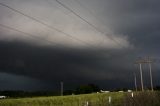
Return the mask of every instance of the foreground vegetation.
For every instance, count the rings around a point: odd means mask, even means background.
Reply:
[[[43,97],[26,98],[12,99],[4,99],[0,100],[0,106],[87,106],[87,102],[88,102],[88,106],[160,106],[160,93],[158,92],[139,92],[135,93],[134,91],[134,95],[132,98],[131,93],[119,93],[111,92],[113,93],[108,93],[90,94],[79,95],[63,96]],[[109,97],[111,97],[111,103],[109,103]]]
[[[160,92],[156,91],[158,92],[146,91],[144,92],[138,92],[134,93],[134,97],[130,97],[132,96],[129,94],[125,95],[124,100],[124,104],[123,102],[124,106],[160,106]]]
[[[62,96],[46,97],[28,98],[12,99],[6,99],[0,100],[0,106],[85,106],[86,102],[88,102],[89,106],[105,106],[109,105],[108,101],[108,97],[111,96],[112,98],[112,102],[113,100],[112,104],[115,106],[119,106],[121,103],[122,99],[124,95],[123,93],[102,93],[98,94],[90,94],[78,95],[66,96]]]

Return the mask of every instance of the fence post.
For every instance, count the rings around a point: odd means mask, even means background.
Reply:
[[[111,106],[112,99],[110,95],[108,101],[109,101],[109,105]]]

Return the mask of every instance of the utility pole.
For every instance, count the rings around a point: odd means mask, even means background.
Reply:
[[[63,82],[62,81],[60,82],[61,88],[61,96],[63,96]]]
[[[142,66],[142,62],[143,63],[145,62],[143,60],[139,60],[135,62],[137,63],[135,64],[139,64],[140,70],[141,83],[141,87],[142,91],[144,91],[143,78]]]
[[[151,62],[150,58],[149,56],[146,62],[148,63],[149,67],[150,74],[150,78],[151,90],[154,91],[153,87],[153,83],[152,72],[152,65],[151,67],[152,60]]]
[[[150,72],[150,76],[151,88],[152,92],[154,90],[153,87],[153,83],[152,74],[151,63],[149,63]]]
[[[146,58],[142,60],[143,59],[136,61],[136,64],[139,64],[140,68],[140,72],[141,80],[142,92],[144,90],[143,87],[143,78],[142,67],[142,63],[150,65],[149,66],[149,70],[150,78],[150,82],[151,86],[150,84],[152,92],[154,90],[153,87],[153,81],[152,72],[152,68],[151,63],[153,63],[153,61],[149,58],[151,57],[148,57]]]
[[[142,67],[141,63],[139,63],[140,67],[140,71],[141,81],[141,85],[142,91],[144,91],[143,78]]]
[[[137,80],[135,72],[134,74],[134,78],[135,88],[137,92]]]

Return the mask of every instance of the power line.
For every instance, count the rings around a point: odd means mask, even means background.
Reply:
[[[42,38],[32,34],[22,31],[12,27],[1,24],[0,25],[0,26],[5,28],[11,30],[21,33],[25,34],[25,35],[29,35],[30,37],[38,39],[42,41],[44,41],[44,40],[51,44],[57,45],[61,45],[56,43],[55,43],[46,39],[42,39]],[[27,37],[28,36],[26,36],[26,37]]]
[[[96,29],[98,28],[96,27],[91,23],[89,22],[85,19],[75,12],[70,8],[66,6],[66,5],[62,3],[58,0],[55,0],[56,2],[71,12],[82,20],[84,21],[98,31],[100,29]]]
[[[29,35],[24,37],[31,37],[39,40],[44,41],[44,40],[50,44],[54,44],[55,46],[58,45],[62,47],[67,47],[61,44],[57,43],[56,43],[52,41],[45,39],[42,38],[32,34],[25,32],[20,30],[6,25],[0,24],[0,26],[9,30],[15,31],[21,33],[25,35]],[[72,50],[74,49],[70,47],[69,47],[66,48]],[[91,54],[87,52],[87,53],[84,54],[89,55]],[[96,54],[94,54],[98,56],[100,55]],[[103,53],[104,55],[104,52],[100,52]],[[95,53],[95,52],[94,51],[94,53]]]
[[[53,30],[57,30],[56,31],[61,33],[73,39],[86,44],[90,46],[92,46],[92,45],[84,41],[74,37],[71,35],[62,31],[62,30],[56,28],[47,24],[40,20],[39,20],[32,16],[26,14],[22,12],[7,5],[3,3],[0,3],[0,5],[6,7],[11,10],[24,16],[29,18],[30,19],[35,21]]]
[[[104,34],[104,32],[102,31],[94,25],[84,18],[78,14],[73,10],[58,0],[54,0],[63,7],[70,11],[71,12],[85,22],[94,28],[94,29],[102,34]],[[125,47],[122,45],[113,38],[110,36],[109,38],[117,44],[122,46],[120,47]]]
[[[0,24],[0,27],[6,28],[6,29],[14,31],[21,33],[25,35],[29,35],[24,37],[31,37],[37,39],[41,41],[45,41],[49,43],[50,44],[54,44],[54,46],[60,45],[58,46],[63,47],[67,47],[61,44],[56,43],[52,41],[45,39],[42,38],[32,34],[25,32],[20,30],[6,25]],[[73,50],[73,48],[69,47],[68,46],[66,50]],[[85,52],[85,55],[90,55],[88,56],[92,55],[88,52]],[[96,54],[94,54],[98,56],[100,55]],[[103,51],[102,53],[104,53]]]
[[[73,0],[76,2],[83,8],[86,10],[88,10],[89,13],[93,16],[94,16],[95,19],[99,20],[89,8],[88,8],[79,1],[77,0]],[[102,42],[99,43],[99,45],[103,44],[104,42],[104,36],[102,36],[103,38],[102,37]],[[101,24],[102,24],[102,23],[101,22]],[[111,40],[112,40],[112,39],[111,38]]]
[[[89,11],[89,13],[97,19],[98,19],[90,9],[85,6],[78,0],[73,0],[76,2],[82,7]]]
[[[35,21],[36,22],[41,24],[53,30],[57,30],[56,31],[61,33],[71,38],[83,43],[93,48],[94,49],[97,47],[95,46],[94,46],[84,41],[74,37],[71,35],[62,31],[61,30],[51,26],[47,24],[40,20],[39,20],[36,18],[32,16],[26,14],[22,12],[7,5],[3,3],[0,3],[0,5],[9,9],[24,16],[30,19]],[[8,27],[8,28],[19,32],[26,33],[27,35],[31,35],[34,36],[34,35],[24,32],[20,30],[7,26],[3,25],[3,26],[7,28]],[[106,51],[103,52],[102,50],[101,52],[106,54]],[[108,49],[107,52],[109,52]],[[50,40],[49,42],[51,42]]]
[[[32,16],[28,15],[24,13],[19,10],[13,8],[3,3],[0,3],[0,5],[5,7],[11,10],[24,16],[39,23],[53,30],[57,30],[56,31],[61,33],[71,38],[83,43],[90,46],[95,48],[95,46],[94,46],[89,43],[75,37],[74,37],[71,35],[62,31],[62,30],[56,28],[47,24],[40,20],[39,20],[36,18]],[[85,20],[86,22],[94,27],[98,30],[94,25],[90,23],[86,20],[81,17],[81,19]],[[71,10],[73,12],[76,14],[75,12]],[[76,15],[80,17],[78,14]],[[59,2],[57,0],[55,1]],[[101,33],[103,33],[102,31]]]

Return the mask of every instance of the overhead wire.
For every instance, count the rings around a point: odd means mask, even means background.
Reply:
[[[51,44],[58,45],[60,44],[58,44],[46,39],[44,39],[35,35],[22,31],[16,28],[11,27],[3,24],[0,24],[0,26],[10,30],[15,31],[21,33],[25,34],[23,35],[29,35],[24,37],[26,37],[30,36],[30,37],[41,40],[41,41],[45,41],[44,40],[49,43]]]
[[[53,45],[54,43],[54,46],[61,46],[58,48],[65,47],[66,48],[66,46],[62,45],[63,44],[56,43],[52,41],[42,38],[32,34],[22,31],[16,28],[11,27],[3,24],[0,24],[0,27],[6,28],[6,29],[18,32],[19,33],[21,33],[25,35],[29,35],[24,37],[31,37],[37,39],[41,41],[44,41],[48,43]],[[86,51],[85,54],[86,55],[90,55],[93,54]],[[73,48],[69,47],[67,47],[67,49],[64,50],[73,50]],[[95,53],[95,52],[92,53],[98,56],[100,55],[96,54]],[[102,53],[104,53],[103,51]]]
[[[44,41],[49,44],[51,44],[55,46],[59,46],[58,49],[63,48],[63,49],[66,48],[68,48],[64,50],[68,50],[66,51],[71,50],[72,52],[73,48],[68,46],[67,46],[57,43],[54,42],[43,38],[37,36],[23,31],[16,28],[11,27],[0,23],[0,27],[6,28],[6,29],[20,33],[24,34],[25,35],[29,35],[27,36],[23,36],[29,38],[29,37],[32,38],[37,39],[44,42]],[[91,53],[85,52],[85,55],[89,55],[93,53]]]
[[[24,16],[27,17],[32,20],[36,21],[36,22],[41,24],[49,28],[49,29],[56,30],[56,31],[65,35],[73,39],[86,44],[90,46],[92,46],[92,45],[82,40],[72,36],[72,35],[69,34],[64,32],[64,31],[61,30],[47,24],[40,20],[39,20],[36,18],[32,16],[26,14],[22,12],[7,5],[3,3],[0,3],[0,5],[6,7],[11,10]]]
[[[26,14],[18,10],[7,5],[3,3],[0,3],[1,6],[6,7],[11,10],[24,16],[27,17],[32,20],[36,21],[36,22],[41,24],[53,30],[57,30],[56,31],[61,33],[73,39],[86,44],[87,45],[88,45],[93,48],[95,49],[95,46],[92,45],[84,41],[74,37],[73,36],[69,34],[64,32],[61,30],[49,25],[38,19],[32,16]],[[31,34],[21,31],[20,30],[12,28],[8,26],[3,25],[3,26],[7,28],[8,27],[8,28],[13,30],[14,29],[14,30],[20,32],[28,34],[26,35],[31,35]],[[50,41],[49,41],[50,43],[52,42]],[[2,24],[0,25],[2,26]],[[106,51],[105,52],[106,54]]]
[[[22,15],[29,18],[30,19],[31,19],[49,28],[53,30],[57,30],[56,31],[61,33],[75,40],[79,41],[88,45],[94,47],[93,45],[89,44],[89,43],[75,37],[74,37],[71,35],[67,33],[66,33],[63,31],[54,27],[47,24],[40,20],[39,20],[36,18],[32,16],[26,14],[22,12],[7,5],[3,3],[0,3],[1,6],[7,7],[7,8],[12,10],[13,11]],[[95,29],[101,33],[104,33],[100,31],[99,31],[100,30],[91,23],[86,20],[82,17],[76,13],[71,9],[62,3],[57,0],[56,0],[57,2],[58,3],[64,7],[65,8],[69,10],[74,14],[84,21],[90,25],[95,28]],[[116,41],[113,39],[112,39],[112,40]]]
[[[88,11],[90,15],[94,16],[95,19],[99,21],[99,20],[90,9],[83,5],[80,1],[76,0],[74,0],[78,5],[79,3],[79,7],[80,6],[84,9]],[[102,37],[102,41],[97,45],[99,45],[103,44],[105,39],[103,35]],[[102,23],[101,22],[101,24],[102,24]]]
[[[76,16],[80,18],[80,19],[88,24],[94,28],[94,29],[102,34],[104,34],[104,32],[102,31],[94,25],[84,18],[77,13],[72,9],[63,3],[58,0],[54,0],[63,7],[70,11],[71,12]],[[122,45],[118,42],[116,42],[118,41],[113,38],[111,37],[113,36],[109,36],[109,38],[117,44],[121,46],[121,47],[125,47]],[[107,36],[108,36],[108,35],[107,34]]]

